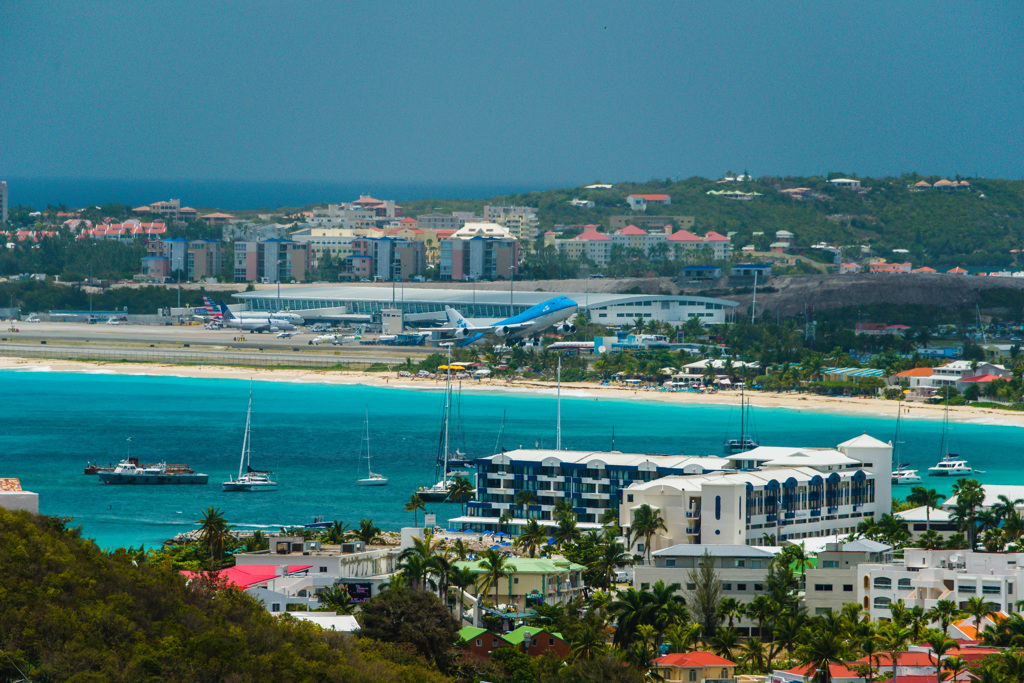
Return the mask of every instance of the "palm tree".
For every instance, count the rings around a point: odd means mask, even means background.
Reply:
[[[955,682],[960,674],[966,670],[967,666],[965,661],[961,656],[958,655],[946,658],[943,662],[943,668],[951,673],[950,680]]]
[[[475,587],[478,579],[478,574],[468,567],[452,567],[449,571],[449,584],[459,589],[456,599],[459,609],[458,623],[462,626],[464,608],[462,592],[472,593],[472,591]]]
[[[687,652],[692,649],[692,645],[700,634],[701,626],[698,624],[674,624],[667,627],[664,632],[664,638],[663,642],[670,644],[672,652],[681,653]]]
[[[974,618],[974,624],[976,633],[980,636],[980,623],[983,618],[988,615],[991,610],[989,606],[983,598],[979,596],[973,596],[967,600],[963,611],[969,616]]]
[[[579,628],[575,630],[569,641],[570,649],[569,661],[574,662],[578,660],[590,660],[607,652],[607,647],[606,643],[609,629],[596,623],[586,622]]]
[[[453,543],[451,549],[452,552],[458,560],[462,561],[466,560],[470,550],[469,547],[464,540],[460,538]]]
[[[943,656],[950,650],[958,648],[958,644],[944,635],[934,632],[926,641],[931,650],[929,658],[934,655],[935,659],[936,677],[936,683],[942,683]]]
[[[596,546],[600,554],[588,567],[601,578],[597,588],[611,588],[616,568],[632,564],[633,559],[623,544],[609,538],[606,542],[599,542]]]
[[[951,623],[962,617],[962,613],[954,601],[946,599],[937,601],[934,607],[933,607],[926,612],[926,617],[934,622],[936,621],[940,623],[941,633],[946,634]]]
[[[528,553],[531,558],[535,557],[537,549],[546,542],[547,536],[546,532],[539,524],[536,519],[530,519],[523,528],[516,541],[516,545],[524,549]]]
[[[462,504],[462,514],[465,515],[466,508],[465,505],[467,501],[471,499],[475,492],[475,488],[466,476],[459,475],[452,480],[449,486],[447,499],[453,502]]]
[[[497,549],[487,549],[480,552],[479,568],[484,574],[484,582],[481,588],[481,593],[485,594],[493,585],[495,593],[495,606],[497,610],[499,582],[502,578],[510,576],[515,570],[514,564]]]
[[[331,525],[327,530],[324,537],[325,542],[332,544],[341,544],[349,534],[349,525],[344,523],[340,520],[334,520]]]
[[[229,526],[221,510],[210,505],[204,512],[202,519],[196,522],[200,524],[199,533],[199,539],[209,548],[211,559],[220,560],[224,553],[224,544],[231,534]]]
[[[514,504],[522,508],[524,518],[528,518],[528,508],[533,505],[537,505],[538,501],[535,491],[523,489],[517,492],[514,498]]]
[[[889,651],[892,662],[892,683],[896,683],[896,677],[897,665],[900,651],[906,649],[910,639],[911,634],[910,629],[901,626],[894,622],[884,625],[879,633],[880,638],[885,648]]]
[[[710,638],[708,642],[714,652],[720,656],[731,660],[733,657],[733,649],[738,645],[739,641],[738,631],[732,627],[720,628],[715,635]]]
[[[333,611],[340,614],[351,614],[355,606],[352,602],[349,593],[344,585],[339,584],[334,586],[326,588],[317,596],[323,605]]]
[[[650,597],[649,593],[637,591],[631,587],[624,591],[620,591],[609,607],[611,613],[615,619],[615,631],[613,639],[614,644],[621,648],[626,646],[632,641],[639,626],[644,622],[649,611]]]
[[[668,531],[665,522],[659,511],[647,504],[644,504],[635,510],[632,526],[634,534],[643,537],[645,542],[645,552],[648,564],[650,563],[651,553],[651,538],[659,531]]]
[[[372,519],[368,518],[364,518],[360,522],[359,528],[349,532],[354,539],[362,541],[368,546],[375,542],[383,540],[381,536],[382,532],[380,528],[373,525]]]
[[[735,598],[731,597],[724,597],[719,604],[719,611],[722,617],[727,620],[728,627],[733,628],[734,620],[738,617],[742,608],[742,604]]]
[[[422,510],[425,511],[425,503],[421,497],[417,494],[412,494],[409,502],[404,505],[404,510],[408,512],[413,512],[414,516],[414,526],[417,526],[418,515],[418,511]]]
[[[558,520],[558,524],[553,534],[556,541],[560,546],[571,544],[579,540],[581,534],[576,521],[575,517],[563,517]]]
[[[938,508],[942,501],[940,494],[934,489],[927,489],[921,485],[913,488],[907,498],[907,501],[917,506],[924,506],[926,509],[926,533],[930,528],[930,511],[934,508]]]
[[[793,654],[799,663],[808,667],[814,683],[831,683],[832,678],[830,668],[831,664],[845,661],[849,655],[849,649],[841,631],[822,628],[805,627],[800,638],[800,643]]]
[[[997,498],[997,502],[991,506],[991,510],[996,513],[998,519],[1005,521],[1012,513],[1016,512],[1017,506],[1024,505],[1024,498],[1019,498],[1011,500],[1005,495],[1000,494]]]

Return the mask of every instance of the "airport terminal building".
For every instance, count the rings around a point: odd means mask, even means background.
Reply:
[[[707,325],[726,322],[737,303],[722,299],[684,295],[659,295],[507,291],[401,286],[396,287],[332,285],[289,287],[278,292],[270,289],[239,293],[234,295],[248,310],[261,311],[290,310],[309,320],[370,316],[368,321],[379,322],[384,309],[399,308],[407,325],[430,325],[445,321],[445,306],[451,306],[468,318],[501,319],[521,313],[530,307],[560,295],[565,295],[578,303],[580,312],[587,313],[593,322],[615,327],[631,325],[639,318],[681,325],[692,317],[698,317]]]

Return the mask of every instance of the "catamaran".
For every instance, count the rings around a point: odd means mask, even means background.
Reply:
[[[276,490],[278,484],[273,478],[273,472],[262,470],[254,470],[250,465],[252,396],[252,381],[250,387],[248,406],[238,477],[222,483],[222,492],[233,492],[237,491],[248,492]]]
[[[928,468],[929,476],[938,476],[961,477],[983,472],[973,469],[966,461],[955,454],[949,452],[949,437],[948,390],[946,396],[942,443],[943,457],[935,466]]]
[[[435,473],[436,483],[428,487],[420,487],[416,494],[423,500],[427,502],[442,502],[448,499],[450,490],[454,476],[450,469],[450,442],[449,426],[451,413],[451,346],[448,346],[448,361],[446,365],[445,401],[442,416],[442,422],[438,453],[435,466]]]
[[[900,462],[900,452],[902,443],[901,436],[902,393],[898,406],[895,437],[893,443],[893,460],[896,464],[895,468],[892,472],[891,477],[891,485],[910,485],[921,484],[922,480],[916,469],[910,469],[908,464]]]
[[[725,443],[725,447],[727,454],[734,454],[749,451],[759,447],[759,445],[752,436],[748,435],[746,431],[747,427],[747,413],[749,405],[745,400],[743,384],[741,387],[741,409],[740,418],[741,422],[740,437],[727,440]]]
[[[365,457],[367,469],[367,477],[358,479],[356,483],[360,486],[382,486],[388,484],[388,479],[382,475],[372,471],[371,464],[371,459],[369,443],[368,420],[368,410],[364,424],[364,435],[363,440],[366,446],[365,451]]]

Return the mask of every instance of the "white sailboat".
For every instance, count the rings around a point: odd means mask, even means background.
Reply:
[[[937,464],[927,469],[929,476],[938,476],[961,477],[983,472],[973,469],[966,461],[955,454],[949,452],[949,437],[948,390],[946,396],[942,442],[943,446],[943,457]]]
[[[222,484],[222,492],[248,492],[276,490],[278,485],[273,476],[273,472],[262,470],[254,470],[251,466],[251,424],[252,402],[252,381],[250,387],[248,407],[239,468],[237,478],[230,479]]]
[[[745,400],[743,384],[741,386],[741,407],[740,420],[741,424],[740,437],[727,440],[725,446],[727,454],[733,454],[740,453],[752,450],[760,446],[752,436],[747,434],[747,414],[749,405]]]
[[[902,394],[898,407],[898,411],[896,425],[896,432],[893,444],[893,460],[896,468],[892,471],[891,480],[891,485],[912,485],[921,484],[922,480],[916,469],[910,469],[909,465],[900,461],[900,449],[903,442],[901,438]]]
[[[451,347],[448,346],[448,361],[446,367],[445,401],[442,416],[442,428],[438,455],[435,468],[436,483],[428,487],[420,487],[416,494],[426,502],[443,502],[448,499],[453,478],[453,474],[449,469],[450,448],[449,437],[449,427],[451,411]]]
[[[367,477],[358,479],[356,483],[360,486],[382,486],[388,484],[388,479],[382,475],[372,471],[371,464],[371,459],[369,443],[368,420],[368,410],[364,424],[364,435],[363,440],[365,444],[365,456],[367,471]]]

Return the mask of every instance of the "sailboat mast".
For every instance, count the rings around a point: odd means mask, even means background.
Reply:
[[[238,478],[241,478],[244,466],[247,462],[249,450],[252,398],[252,384],[251,382],[246,421],[241,455],[239,469]]]
[[[444,438],[443,461],[443,468],[442,479],[447,479],[448,473],[449,433],[449,427],[451,403],[451,345],[448,348],[448,358],[446,374],[446,395],[444,417]]]
[[[744,396],[744,388],[745,387],[741,386],[741,438],[740,436],[741,444],[741,448],[744,447],[746,435],[745,430],[745,418],[746,412]]]
[[[557,380],[557,412],[556,435],[556,450],[561,450],[561,421],[560,398],[561,365],[561,354],[560,352],[558,357]]]

